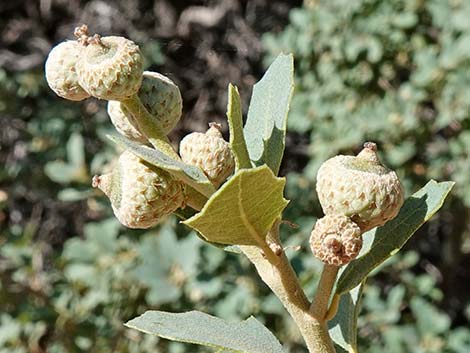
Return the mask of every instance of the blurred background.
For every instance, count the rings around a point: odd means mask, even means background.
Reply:
[[[284,217],[300,226],[296,229],[282,228],[284,244],[294,247],[287,252],[311,297],[322,265],[309,254],[307,241],[310,228],[321,213],[314,189],[316,172],[321,162],[334,155],[356,153],[366,139],[378,142],[384,163],[399,172],[409,196],[431,178],[458,182],[442,211],[415,235],[402,251],[381,267],[366,285],[359,323],[359,352],[420,353],[429,352],[470,353],[470,0],[311,0],[307,1],[255,0],[198,1],[156,0],[80,1],[76,0],[4,0],[0,2],[0,353],[208,352],[208,348],[171,343],[124,328],[123,323],[149,309],[173,311],[201,310],[234,321],[254,315],[271,329],[291,353],[305,352],[300,336],[278,302],[258,278],[245,258],[208,246],[171,218],[152,231],[124,230],[113,217],[109,203],[100,192],[92,189],[89,181],[118,153],[105,135],[112,130],[103,101],[69,102],[54,95],[44,80],[43,63],[52,46],[71,36],[76,25],[87,23],[92,33],[123,35],[139,43],[146,58],[146,68],[166,74],[180,86],[184,101],[184,116],[170,138],[176,143],[189,131],[204,131],[209,121],[225,122],[228,82],[239,86],[246,114],[252,86],[279,52],[291,52],[295,55],[296,88],[289,120],[289,131],[282,173],[288,177],[286,197],[292,200]]]

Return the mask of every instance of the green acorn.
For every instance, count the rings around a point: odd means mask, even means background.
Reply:
[[[82,46],[80,59],[76,65],[77,72],[80,85],[91,95],[99,99],[114,100],[119,100],[127,98],[137,93],[140,87],[142,81],[143,65],[143,59],[139,47],[132,41],[123,37],[116,36],[102,37],[96,34],[92,37],[88,36],[86,25],[76,29],[76,34],[78,41]]]
[[[149,113],[154,117],[160,128],[166,135],[175,128],[181,117],[182,113],[182,99],[180,91],[177,85],[169,78],[157,72],[145,71],[143,74],[143,79],[141,88],[139,90],[138,95],[142,103]]]
[[[340,155],[332,158],[323,163],[318,172],[316,190],[323,210],[326,215],[337,214],[348,216],[365,231],[384,224],[396,216],[404,202],[404,191],[397,174],[382,165],[378,159],[376,143],[364,143],[364,149],[356,156],[348,156]]]
[[[221,133],[221,124],[209,123],[210,129],[205,133],[194,132],[184,137],[180,144],[180,155],[184,163],[201,168],[215,187],[219,187],[233,172],[235,167],[235,161],[229,143],[224,140]]]
[[[143,105],[147,111],[154,119],[154,123],[158,125],[160,129],[163,133],[167,134],[174,129],[181,117],[182,111],[182,98],[179,88],[170,79],[165,76],[155,72],[145,71],[143,74],[142,84],[137,94]],[[128,122],[135,117],[118,101],[110,101],[108,104],[108,112],[114,125],[119,132],[128,138],[138,142],[146,142],[145,136]]]
[[[126,137],[131,140],[144,144],[148,142],[146,138],[135,126],[130,123],[129,119],[133,119],[132,115],[129,113],[119,101],[109,101],[107,105],[107,111],[112,123],[118,132],[122,135]],[[123,112],[126,111],[126,113]]]
[[[154,226],[164,217],[185,205],[184,184],[174,178],[168,173],[145,162],[129,151],[125,151],[120,156],[117,165],[112,172],[101,176],[94,176],[92,185],[101,189],[109,198],[115,215],[121,224],[129,228],[145,229]]]
[[[91,97],[79,84],[75,66],[79,58],[81,49],[81,45],[75,41],[66,41],[59,44],[52,49],[47,58],[45,65],[45,72],[46,80],[50,88],[59,96],[66,99],[74,101],[80,101],[89,97]]]

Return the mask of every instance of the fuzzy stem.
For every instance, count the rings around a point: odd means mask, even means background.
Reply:
[[[298,327],[310,353],[337,353],[328,332],[328,328],[325,321],[318,321],[310,312],[310,303],[305,294],[298,280],[297,276],[283,250],[278,254],[272,250],[272,246],[270,243],[264,250],[257,246],[238,245],[240,249],[254,265],[261,278],[278,298],[286,309]],[[270,234],[266,237],[272,242],[280,246],[278,228],[281,221],[277,220]],[[194,207],[197,211],[201,208]]]
[[[254,265],[261,278],[279,299],[297,325],[310,353],[336,353],[335,349],[328,332],[328,328],[325,321],[318,321],[310,312],[310,303],[305,294],[299,282],[298,278],[282,248],[279,238],[279,226],[281,221],[277,219],[271,231],[267,236],[268,244],[264,249],[258,246],[253,246],[239,245],[240,249]],[[203,205],[195,203],[192,207],[196,210],[200,211]],[[273,249],[282,249],[278,252]]]
[[[309,312],[310,303],[301,287],[297,277],[284,252],[277,257],[277,261],[273,262],[263,254],[263,252],[258,246],[239,246],[242,251],[255,266],[260,276],[278,298],[289,313],[297,325],[306,343],[308,349],[310,353],[336,353],[328,333],[328,329],[325,323],[320,322],[313,317]]]
[[[154,118],[149,114],[146,108],[145,108],[137,94],[121,101],[121,102],[134,118],[129,120],[129,123],[135,127],[144,135],[155,148],[165,153],[171,157],[180,160],[179,156],[171,145],[167,136],[162,131],[156,123]]]
[[[320,279],[314,299],[310,308],[310,313],[321,322],[325,322],[329,306],[328,307],[331,294],[337,275],[339,268],[338,266],[331,265],[325,264]]]

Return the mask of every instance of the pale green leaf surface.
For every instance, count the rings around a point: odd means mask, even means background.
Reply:
[[[144,145],[139,144],[120,135],[111,135],[113,136],[108,136],[113,142],[129,150],[147,162],[159,168],[166,170],[177,178],[183,181],[204,195],[209,196],[216,190],[204,174],[202,170],[196,167],[188,165],[179,160],[173,158],[161,151]]]
[[[74,165],[66,163],[62,161],[50,161],[45,166],[45,172],[48,177],[55,182],[63,184],[67,184],[77,180],[81,180],[82,170]]]
[[[281,54],[277,58],[268,69],[263,77],[254,87],[248,113],[247,121],[244,130],[245,138],[251,160],[257,165],[267,164],[273,171],[277,175],[284,152],[287,116],[293,91],[294,84],[293,71],[293,56]]]
[[[67,152],[67,156],[71,165],[75,166],[78,168],[84,166],[85,162],[85,154],[84,141],[82,136],[78,133],[73,133],[70,137],[68,141],[66,146]]]
[[[285,184],[285,179],[276,177],[268,167],[264,165],[253,169],[241,169],[210,198],[200,213],[183,222],[201,233],[201,235],[209,241],[222,244],[237,245],[265,245],[265,236],[288,203],[283,197],[283,192]]]
[[[340,275],[336,288],[336,294],[344,293],[359,285],[369,274],[370,272],[394,254],[398,252],[419,227],[431,218],[442,206],[446,197],[454,185],[454,182],[438,182],[431,180],[424,187],[407,199],[396,218],[387,223],[383,226],[372,230],[364,234],[364,243],[359,257],[351,262]]]
[[[244,321],[232,323],[204,313],[196,311],[192,311],[184,313],[172,313],[157,311],[147,311],[146,313],[126,323],[127,327],[133,328],[148,334],[152,334],[164,338],[176,341],[197,344],[242,353],[282,353],[283,349],[279,342],[270,331],[253,317],[251,317]]]
[[[66,188],[64,189],[60,190],[57,196],[59,200],[66,202],[72,202],[86,199],[92,196],[93,192],[90,190],[79,190],[71,188]]]
[[[357,319],[360,308],[360,301],[363,288],[363,283],[349,292],[342,295],[340,301],[337,314],[328,324],[330,335],[335,344],[340,347],[337,351],[345,350],[347,352],[357,352]]]
[[[147,234],[142,240],[141,244],[136,249],[140,263],[131,273],[131,274],[149,289],[145,295],[148,302],[154,305],[159,305],[173,302],[178,300],[181,295],[181,287],[175,284],[172,278],[176,271],[184,276],[188,283],[194,275],[200,258],[198,249],[201,243],[196,237],[190,236],[184,239],[179,240],[173,228],[168,225],[164,225],[159,231],[158,236],[154,233]]]
[[[243,133],[243,123],[241,102],[237,87],[236,87],[229,83],[228,94],[228,100],[227,115],[230,132],[230,145],[236,161],[236,169],[248,168],[252,167],[245,140]]]

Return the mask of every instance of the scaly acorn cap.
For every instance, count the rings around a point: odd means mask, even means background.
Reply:
[[[377,148],[375,143],[368,142],[364,144],[364,148],[356,157],[340,155],[332,158],[323,163],[318,172],[316,188],[320,203],[325,214],[341,214],[349,217],[365,231],[384,224],[396,216],[404,202],[404,191],[397,174],[382,165],[376,153]]]
[[[124,99],[133,95],[139,90],[142,80],[143,66],[143,59],[139,47],[132,41],[123,37],[115,36],[101,37],[95,34],[93,37],[88,37],[87,28],[82,26],[76,29],[77,40],[82,46],[82,53],[76,65],[77,72],[80,85],[91,95],[99,99],[114,100],[119,100]]]
[[[220,124],[210,123],[210,128],[204,133],[194,132],[184,137],[180,143],[180,155],[184,163],[198,167],[202,170],[215,187],[219,187],[233,172],[235,167],[235,161],[229,143],[224,140],[222,136]]]
[[[175,128],[181,117],[182,113],[182,99],[180,91],[177,85],[169,78],[157,72],[144,71],[142,85],[138,93],[138,95],[142,103],[149,113],[155,118],[163,132],[167,134],[168,133]]]
[[[152,117],[163,133],[167,134],[174,129],[181,117],[182,111],[182,99],[180,91],[177,85],[167,77],[156,72],[144,71],[142,84],[137,94],[142,103]],[[133,126],[129,123],[129,119],[133,119],[133,115],[118,101],[109,101],[108,106],[108,113],[113,124],[120,133],[130,139],[142,143],[146,141],[145,136]]]
[[[90,97],[90,96],[79,84],[75,66],[80,55],[81,45],[75,41],[65,41],[53,47],[47,58],[45,65],[45,72],[46,80],[50,88],[59,96],[66,99],[74,101],[80,101]]]
[[[109,198],[115,215],[121,224],[129,228],[145,229],[153,226],[166,216],[185,205],[184,184],[165,171],[148,164],[129,151],[125,151],[120,155],[117,165],[111,173],[93,177],[92,185],[102,190]]]
[[[351,219],[343,215],[327,215],[317,221],[311,233],[310,240],[311,249],[315,257],[327,264],[337,266],[341,266],[348,263],[357,256],[362,246],[362,232],[358,225],[354,223]]]

